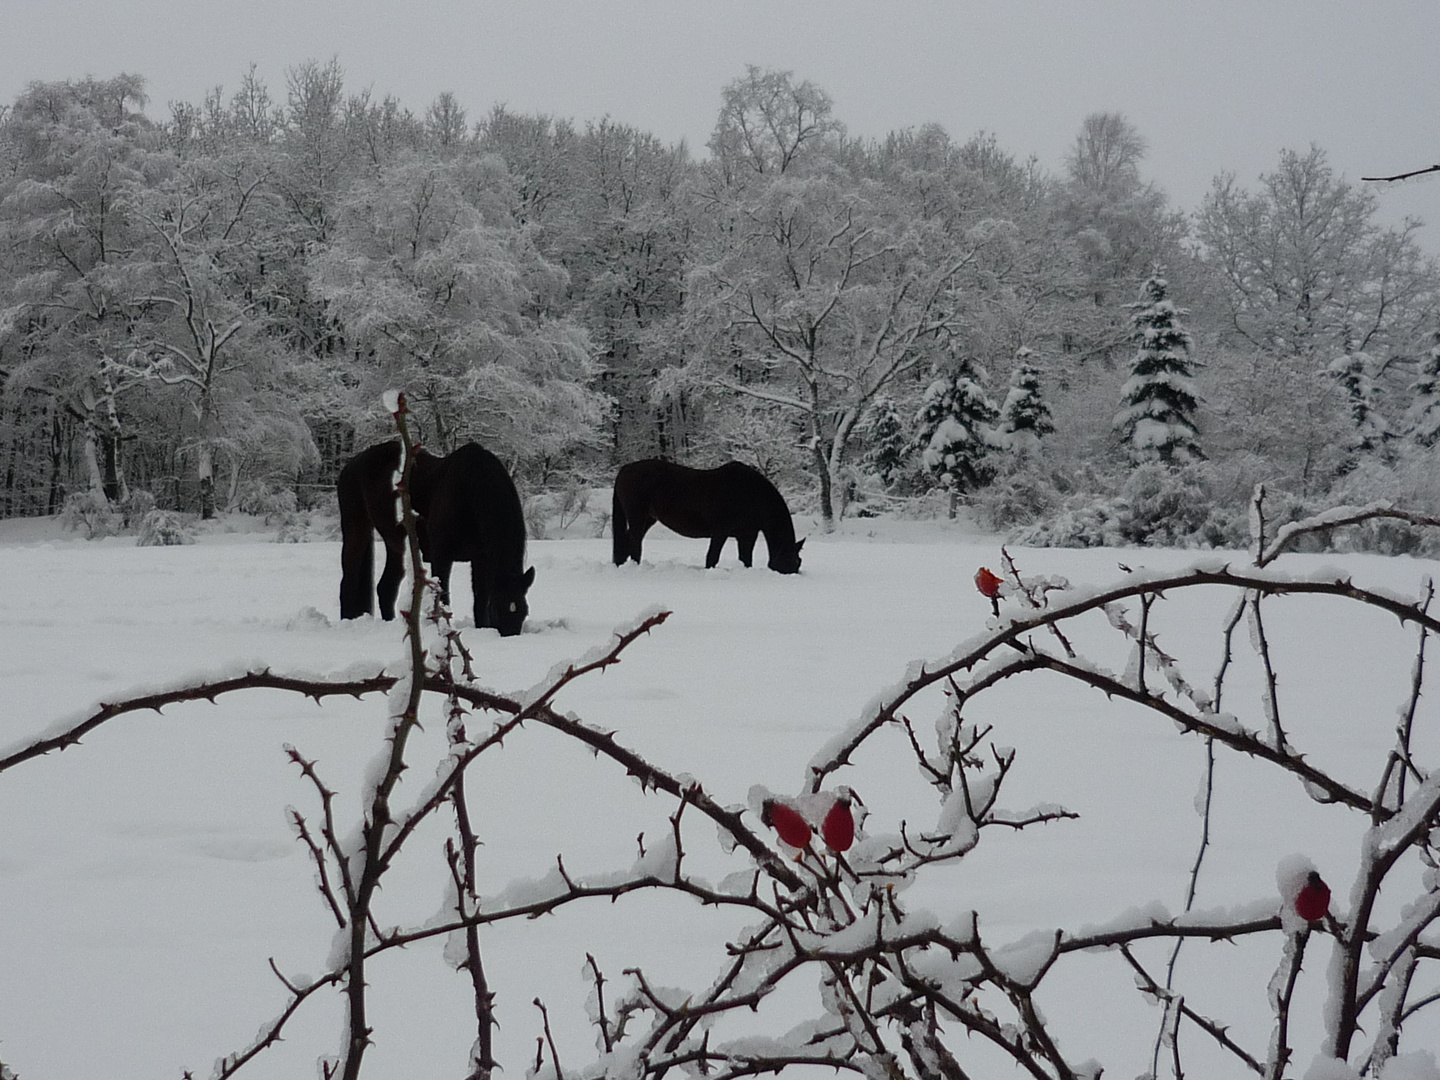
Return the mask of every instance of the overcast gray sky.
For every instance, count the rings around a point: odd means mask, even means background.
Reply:
[[[960,139],[982,130],[995,132],[1004,148],[1058,170],[1085,114],[1098,111],[1123,112],[1150,142],[1145,171],[1185,210],[1197,205],[1218,171],[1231,170],[1247,187],[1274,165],[1281,149],[1321,145],[1346,177],[1403,171],[1440,162],[1440,3],[1431,0],[1209,0],[1182,4],[1135,0],[996,0],[990,2],[874,0],[349,0],[0,0],[0,101],[11,101],[27,82],[130,71],[147,77],[153,117],[164,117],[168,100],[197,101],[217,83],[231,92],[251,62],[283,101],[286,69],[305,60],[339,58],[350,90],[394,95],[417,114],[442,90],[452,90],[474,119],[496,103],[585,121],[607,115],[703,153],[725,84],[751,64],[790,70],[830,92],[839,118],[859,136],[936,121]],[[1422,235],[1427,249],[1440,252],[1440,181],[1380,190],[1385,221],[1411,214],[1433,223]]]

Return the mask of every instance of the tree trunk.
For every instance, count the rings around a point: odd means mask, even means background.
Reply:
[[[826,454],[822,450],[820,440],[817,435],[811,442],[813,458],[820,483],[820,505],[823,530],[828,533],[834,530],[834,520],[832,496],[832,479]]]
[[[202,442],[198,449],[197,471],[199,480],[199,490],[202,521],[214,519],[215,511],[213,465],[213,450],[209,442]]]
[[[83,423],[83,459],[87,475],[88,489],[95,498],[108,504],[109,500],[105,488],[104,477],[99,464],[99,438],[95,423],[93,410],[87,410]]]
[[[122,428],[116,404],[116,392],[113,380],[107,373],[104,380],[104,401],[106,428],[102,436],[102,443],[105,454],[105,494],[112,503],[128,501],[129,492],[121,455]]]

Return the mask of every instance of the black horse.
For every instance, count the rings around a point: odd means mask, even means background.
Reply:
[[[613,561],[618,567],[628,559],[640,562],[643,536],[656,521],[685,537],[710,539],[705,568],[715,567],[727,538],[735,537],[741,562],[750,568],[757,534],[765,533],[770,569],[787,574],[800,572],[802,540],[797,542],[789,509],[774,485],[761,472],[736,460],[706,471],[659,459],[648,459],[625,464],[616,475],[612,507]]]
[[[442,598],[448,603],[450,574],[454,561],[470,561],[476,627],[494,627],[504,636],[519,634],[528,611],[526,594],[534,579],[534,569],[524,570],[525,525],[519,496],[506,469],[492,453],[473,442],[440,459],[419,448],[412,469],[410,489],[422,554],[436,578]],[[342,535],[341,619],[349,619],[373,612],[371,597],[374,558],[373,529],[379,533],[387,549],[386,565],[375,590],[383,620],[392,620],[399,584],[404,575],[405,532],[397,514],[395,475],[401,464],[401,443],[395,441],[374,445],[353,457],[340,472],[337,483]]]

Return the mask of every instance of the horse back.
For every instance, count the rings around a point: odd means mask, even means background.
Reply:
[[[394,505],[394,475],[400,466],[401,448],[398,440],[371,446],[352,457],[342,468],[337,478],[336,488],[340,511],[342,532],[347,535],[363,531],[368,534],[372,526],[384,534],[388,527],[399,526]]]
[[[680,535],[695,538],[742,534],[772,527],[778,510],[788,522],[788,512],[774,486],[756,469],[735,460],[713,469],[697,469],[660,459],[647,459],[626,464],[618,471],[615,487],[615,501],[632,520],[653,519]]]

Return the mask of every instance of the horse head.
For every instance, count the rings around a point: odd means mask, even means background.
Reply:
[[[771,570],[784,574],[799,573],[801,565],[801,550],[806,540],[802,539],[794,544],[793,548],[786,550],[770,550],[768,565]]]
[[[535,572],[533,567],[522,574],[499,574],[491,584],[488,598],[485,625],[492,626],[503,636],[514,636],[520,633],[528,613],[527,593],[534,580]]]

